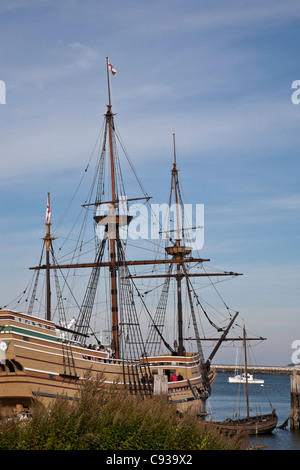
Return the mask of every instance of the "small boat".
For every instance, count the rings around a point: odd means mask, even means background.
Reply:
[[[217,428],[222,432],[229,434],[244,433],[242,434],[252,435],[271,433],[277,426],[278,418],[274,408],[270,414],[262,414],[250,415],[250,406],[248,388],[248,383],[255,383],[248,379],[257,380],[259,379],[254,379],[252,375],[247,372],[247,356],[246,333],[244,326],[243,334],[244,358],[245,360],[245,372],[239,376],[231,377],[233,382],[236,377],[235,383],[241,383],[245,384],[246,408],[246,416],[234,419],[228,418],[219,422],[212,422],[212,425]]]
[[[253,378],[255,377],[251,374],[247,373],[247,378],[244,372],[241,374],[237,374],[232,377],[229,377],[228,380],[229,383],[240,383],[245,384],[247,379],[248,383],[249,384],[261,384],[263,387],[264,383],[264,381],[263,379]]]
[[[269,414],[264,414],[256,416],[251,417],[247,417],[240,419],[234,419],[228,418],[224,421],[218,422],[213,423],[215,427],[219,429],[223,432],[227,434],[235,434],[240,433],[250,435],[254,435],[271,433],[277,426],[278,419],[275,409]]]

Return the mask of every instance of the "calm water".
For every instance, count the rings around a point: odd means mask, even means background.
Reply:
[[[264,379],[264,386],[257,384],[253,384],[249,385],[249,393],[251,397],[250,405],[253,415],[258,409],[263,413],[269,413],[274,407],[278,416],[278,425],[280,425],[286,420],[290,413],[290,376],[257,375],[255,377]],[[223,374],[219,373],[212,387],[212,393],[207,406],[207,411],[212,413],[213,419],[217,421],[230,417],[232,418],[234,406],[240,405],[240,414],[243,415],[244,407],[244,400],[238,399],[238,388],[245,385],[227,383],[229,374]],[[277,428],[271,434],[251,438],[251,442],[264,444],[270,450],[300,450],[300,432],[290,431],[289,423],[285,431]],[[272,407],[269,405],[271,401]]]

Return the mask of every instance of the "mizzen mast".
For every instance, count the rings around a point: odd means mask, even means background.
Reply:
[[[51,294],[50,273],[50,251],[52,246],[52,242],[55,238],[51,236],[50,225],[51,227],[50,218],[51,214],[50,207],[50,193],[48,192],[47,200],[46,219],[45,225],[46,227],[46,234],[44,238],[43,238],[46,250],[46,315],[46,319],[50,321],[51,319]]]

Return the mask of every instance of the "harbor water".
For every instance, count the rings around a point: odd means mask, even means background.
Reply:
[[[290,414],[290,377],[282,375],[255,375],[256,378],[264,379],[264,385],[254,384],[249,384],[248,388],[249,390],[250,410],[251,414],[256,414],[257,410],[262,413],[269,413],[275,408],[278,419],[278,426],[284,423]],[[228,377],[233,374],[218,373],[215,381],[212,386],[212,393],[207,405],[207,411],[215,422],[228,418],[233,418],[238,406],[240,410],[240,416],[243,416],[246,409],[246,401],[244,397],[244,385],[238,384],[228,383]],[[251,437],[252,444],[265,446],[266,450],[300,450],[300,432],[290,430],[289,420],[286,429],[280,429],[277,427],[271,434]]]

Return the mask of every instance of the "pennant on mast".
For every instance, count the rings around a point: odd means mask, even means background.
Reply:
[[[108,62],[108,67],[110,71],[111,71],[113,76],[115,76],[117,74],[116,70],[110,62]]]
[[[46,222],[49,223],[50,223],[50,218],[51,214],[50,207],[50,194],[48,193],[47,201],[46,216]]]

